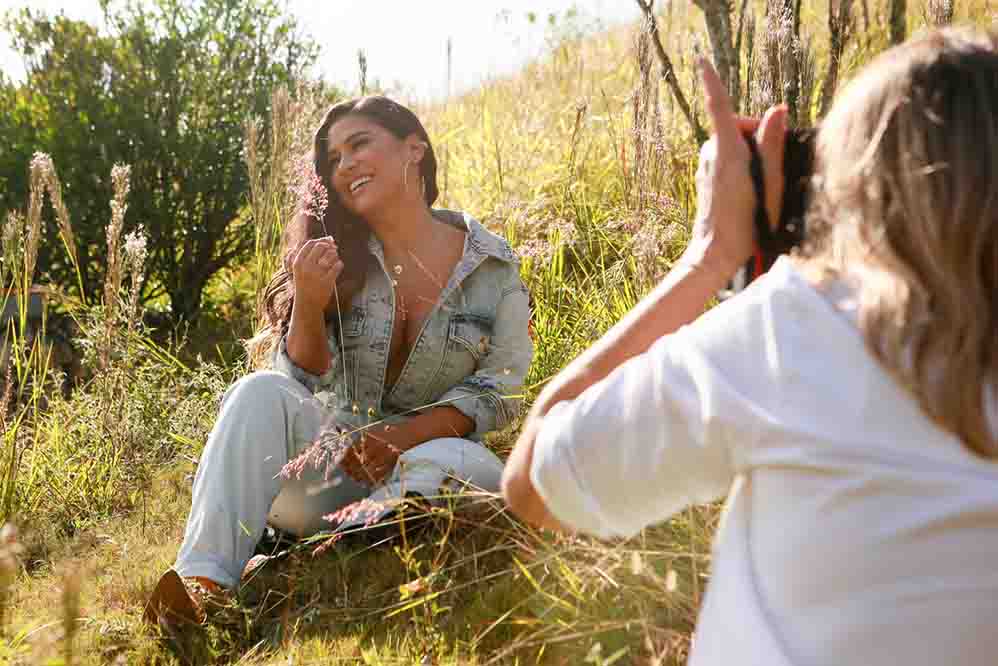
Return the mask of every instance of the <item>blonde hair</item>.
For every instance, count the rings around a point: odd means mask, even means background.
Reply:
[[[998,448],[986,413],[998,379],[998,34],[947,29],[934,31],[884,53],[852,82],[823,122],[818,135],[814,200],[810,220],[815,242],[804,254],[805,262],[831,276],[863,273],[857,284],[860,328],[872,353],[918,400],[924,412],[981,456],[998,458]]]

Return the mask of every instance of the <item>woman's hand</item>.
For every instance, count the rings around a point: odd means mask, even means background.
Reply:
[[[724,86],[713,67],[706,59],[701,59],[701,66],[708,114],[711,118],[715,134],[701,149],[697,175],[697,213],[691,241],[694,251],[701,253],[703,264],[728,279],[749,259],[754,250],[754,215],[756,197],[750,175],[750,150],[742,132],[755,132],[762,161],[769,220],[774,226],[779,218],[784,187],[783,162],[787,112],[785,106],[771,107],[761,121],[736,117]]]
[[[382,482],[392,471],[403,449],[392,441],[391,430],[385,426],[379,426],[365,430],[356,438],[356,442],[349,448],[339,463],[340,468],[357,482],[373,486]]]
[[[320,238],[307,240],[287,256],[286,267],[291,271],[294,288],[294,298],[296,306],[304,307],[313,312],[323,312],[333,296],[336,281],[345,266],[338,254],[336,243],[330,235]]]

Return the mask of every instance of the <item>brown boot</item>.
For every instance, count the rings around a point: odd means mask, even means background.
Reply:
[[[172,568],[163,574],[155,587],[145,608],[143,618],[146,623],[153,626],[162,626],[177,627],[181,625],[194,625],[203,624],[206,616],[204,608],[204,596],[222,596],[224,592],[220,585],[208,579],[202,578],[189,579],[195,584],[190,586]]]

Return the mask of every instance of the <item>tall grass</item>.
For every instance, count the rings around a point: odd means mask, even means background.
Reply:
[[[51,658],[88,663],[367,663],[372,664],[681,663],[688,652],[695,618],[710,571],[710,540],[719,515],[716,506],[693,507],[623,543],[538,532],[512,518],[493,495],[470,492],[423,517],[405,512],[391,530],[296,545],[237,590],[232,601],[214,610],[210,628],[192,641],[167,649],[139,627],[139,609],[160,572],[173,561],[190,501],[190,481],[223,389],[246,365],[238,358],[223,367],[182,363],[180,350],[153,344],[137,312],[136,286],[142,278],[141,238],[121,234],[141,221],[127,219],[125,194],[117,198],[107,240],[119,273],[100,304],[61,304],[78,326],[85,373],[71,395],[62,395],[46,344],[45,324],[33,332],[27,314],[37,243],[54,242],[35,231],[48,192],[66,248],[73,248],[69,211],[60,206],[58,179],[39,172],[24,213],[10,213],[3,228],[2,294],[17,301],[19,314],[9,329],[0,373],[4,447],[0,460],[1,517],[22,526],[19,540],[0,532],[0,600],[8,599],[0,644],[0,659],[33,664]],[[418,109],[441,156],[442,205],[466,210],[509,239],[522,257],[522,273],[533,297],[537,352],[527,380],[528,403],[542,384],[620,318],[668,269],[687,241],[694,210],[695,134],[662,79],[650,35],[631,25],[588,37],[567,29],[546,58],[467,94]],[[310,146],[311,132],[329,100],[320,87],[276,91],[269,120],[247,119],[245,146],[251,186],[246,198],[257,246],[253,261],[222,276],[231,292],[252,304],[275,268],[281,232],[295,199],[293,178]],[[795,88],[798,122],[819,120],[831,54],[826,2],[803,7],[800,37],[791,50],[773,40],[762,2],[748,2],[738,61],[744,107],[753,112]],[[668,3],[658,15],[658,29],[694,115],[704,116],[691,60],[709,44],[701,13],[687,3]],[[842,82],[888,43],[888,1],[855,3],[836,72]],[[951,3],[908,4],[908,24],[993,20],[985,0]],[[517,433],[515,426],[489,440],[499,452],[507,451]],[[16,568],[16,584],[5,597],[4,577]]]
[[[122,239],[127,203],[129,169],[119,164],[110,175],[115,191],[107,233],[110,262],[103,302],[90,304],[64,298],[58,288],[36,286],[38,249],[41,243],[62,241],[71,262],[76,265],[72,228],[52,159],[37,153],[30,166],[30,191],[26,215],[9,212],[3,232],[3,259],[0,282],[3,305],[13,304],[14,315],[1,333],[0,410],[4,445],[0,462],[0,522],[8,524],[0,534],[0,618],[17,618],[18,586],[10,593],[10,581],[50,575],[57,563],[53,556],[62,545],[133,512],[145,518],[154,469],[183,455],[193,457],[210,424],[207,414],[227,379],[217,367],[187,368],[168,351],[152,341],[139,317],[138,292],[144,274],[145,240],[140,227]],[[62,620],[43,626],[60,627],[62,663],[75,663],[79,655],[74,637],[80,628],[82,568],[70,567],[56,581]],[[82,358],[80,376],[67,379],[53,361],[52,317],[64,329],[80,332],[73,343]],[[0,655],[10,660],[30,653],[29,664],[40,660],[38,651],[23,652],[31,630],[13,630],[0,622]],[[59,239],[42,237],[45,194],[58,221]],[[20,538],[15,538],[11,523],[22,526]],[[131,284],[127,297],[122,289],[126,274]],[[40,301],[41,318],[34,312]]]

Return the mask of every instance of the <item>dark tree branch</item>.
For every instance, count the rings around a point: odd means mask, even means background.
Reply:
[[[689,104],[676,76],[674,68],[670,59],[666,53],[662,44],[653,10],[654,0],[635,0],[645,16],[646,29],[654,46],[661,68],[661,76],[667,82],[680,109],[690,125],[697,143],[706,142],[707,134],[692,110]]]
[[[890,0],[889,36],[891,45],[897,45],[903,42],[906,38],[907,26],[907,0]]]
[[[744,31],[746,8],[747,10],[748,0],[742,0],[740,7],[737,32],[734,49],[735,53],[739,54],[739,59],[742,52],[742,44]]]
[[[732,105],[737,111],[740,107],[740,53],[734,49],[735,37],[732,30],[730,0],[694,0],[694,4],[703,12],[704,18],[714,55],[714,59],[720,78],[724,83],[731,97]]]
[[[825,115],[831,106],[837,84],[841,59],[846,45],[851,35],[851,14],[852,0],[839,0],[837,12],[834,2],[830,3],[828,20],[829,32],[829,55],[828,68],[822,90],[821,107],[821,114]]]

